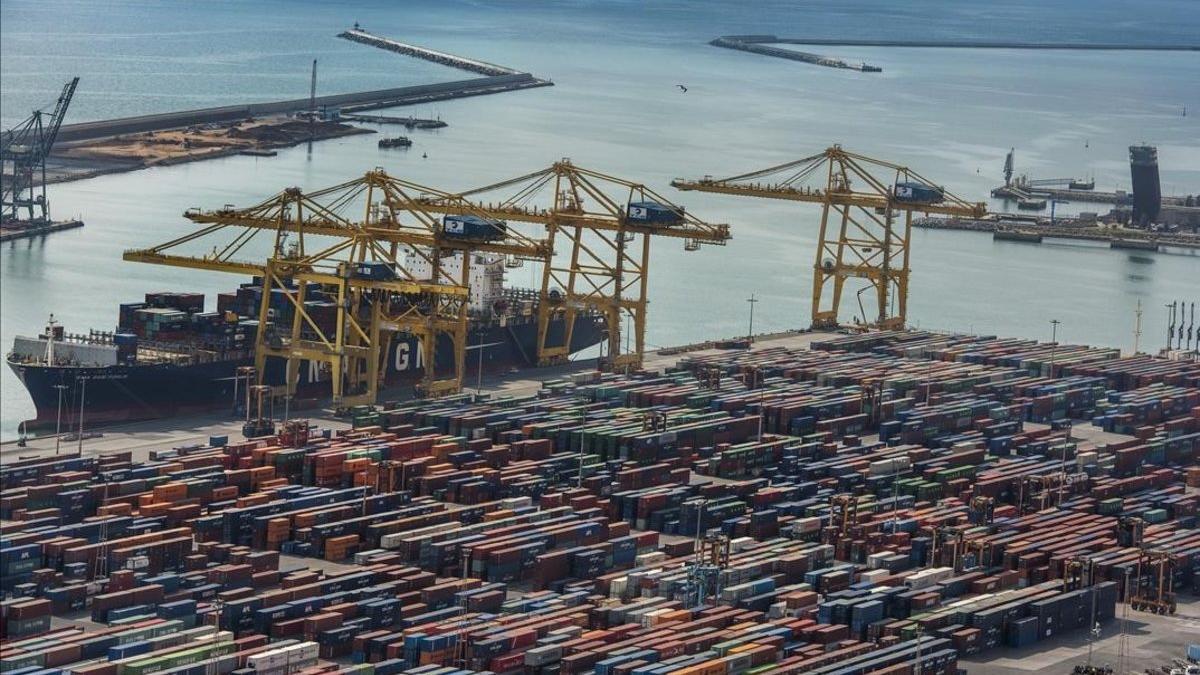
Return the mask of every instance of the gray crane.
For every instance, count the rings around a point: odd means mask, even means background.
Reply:
[[[46,198],[46,160],[53,145],[79,80],[76,76],[65,85],[52,111],[36,110],[22,123],[0,135],[0,222],[21,220],[23,210],[28,221],[48,222],[48,204]]]

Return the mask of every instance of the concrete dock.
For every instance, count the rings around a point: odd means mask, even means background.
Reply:
[[[814,53],[769,46],[762,42],[776,42],[773,40],[740,39],[744,37],[750,38],[759,37],[774,37],[772,36],[726,36],[712,40],[709,44],[719,47],[801,62],[828,67],[853,70],[864,72],[882,72],[880,67],[864,63],[856,64],[850,63],[843,60]]]
[[[855,70],[862,72],[882,72],[882,67],[865,63],[854,64],[835,57],[769,45],[776,44],[843,47],[886,47],[909,48],[1055,50],[1150,51],[1200,51],[1200,45],[1176,44],[1152,45],[1125,43],[1054,43],[1011,41],[960,40],[877,40],[802,38],[787,38],[769,34],[731,35],[718,37],[708,43],[714,46],[828,67]]]
[[[361,29],[357,27],[341,33],[337,37],[413,57],[488,76],[498,76],[519,74],[518,70],[429,48],[414,45],[375,35]]]
[[[55,232],[83,227],[84,223],[80,220],[73,219],[64,221],[53,221],[48,223],[20,226],[16,223],[7,223],[0,227],[0,243],[21,239],[36,237]]]
[[[203,124],[227,122],[254,117],[292,114],[309,110],[311,104],[308,98],[234,105],[64,125],[56,138],[60,143],[151,131],[157,131]],[[539,79],[527,73],[518,73],[440,83],[316,97],[317,108],[352,108],[359,110],[430,103],[436,101],[498,93],[551,85],[548,81]]]
[[[1023,185],[1008,185],[995,188],[991,191],[992,197],[1014,199],[1026,199],[1031,197],[1089,203],[1127,204],[1132,202],[1132,194],[1122,191],[1112,192],[1044,187]]]
[[[404,126],[409,129],[435,129],[448,127],[447,123],[439,119],[430,119],[418,118],[410,116],[404,117],[381,115],[370,115],[354,113],[347,113],[343,111],[339,118],[343,121],[357,122],[375,124],[396,124]]]
[[[750,43],[770,43],[821,46],[884,47],[915,48],[1059,50],[1140,51],[1200,51],[1200,44],[1088,43],[1011,41],[971,40],[885,40],[806,38],[784,38],[773,35],[730,35],[723,38]]]
[[[1034,237],[996,237],[1000,239],[1010,239],[1037,243],[1046,238],[1070,239],[1108,243],[1112,248],[1134,248],[1138,250],[1157,251],[1165,247],[1196,250],[1200,250],[1200,236],[1184,233],[1169,233],[1112,227],[1084,226],[1064,218],[1057,224],[1052,225],[1023,219],[1019,221],[962,219],[954,218],[931,218],[914,219],[913,224],[917,228],[986,232],[994,233],[1000,228],[1011,226],[1023,233],[1040,237],[1035,242]]]

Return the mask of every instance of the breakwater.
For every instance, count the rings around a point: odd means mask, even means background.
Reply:
[[[857,39],[801,38],[785,38],[772,35],[734,35],[718,38],[746,43],[769,43],[820,46],[927,48],[1004,49],[1065,50],[1134,51],[1200,51],[1200,44],[1086,43],[973,40],[879,40]]]
[[[242,104],[63,125],[58,136],[58,142],[80,141],[122,134],[156,131],[194,125],[226,122],[253,117],[290,114],[309,110],[312,102],[307,98],[280,101]],[[516,73],[440,83],[360,92],[320,96],[315,101],[318,108],[351,108],[359,110],[418,104],[463,97],[483,95],[550,85],[549,81],[543,80],[526,73]]]
[[[357,27],[339,34],[338,37],[348,40],[413,57],[488,76],[497,76],[519,74],[518,70],[478,60],[424,47],[401,42],[366,32]]]

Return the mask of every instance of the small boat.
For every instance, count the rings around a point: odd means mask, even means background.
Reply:
[[[406,136],[400,136],[392,138],[383,138],[378,141],[378,147],[380,148],[411,147],[414,143]]]
[[[1072,179],[1069,183],[1069,189],[1074,190],[1093,190],[1095,186],[1094,179]]]
[[[1018,200],[1017,207],[1024,210],[1041,210],[1045,208],[1047,204],[1046,199],[1037,198],[1023,198]]]

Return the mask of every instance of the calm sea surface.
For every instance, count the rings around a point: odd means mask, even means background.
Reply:
[[[881,75],[834,70],[709,47],[705,42],[719,34],[772,32],[781,36],[1195,42],[1200,16],[1193,1],[980,2],[956,0],[898,3],[887,0],[792,2],[376,2],[345,6],[322,2],[73,2],[62,0],[6,0],[0,7],[0,120],[6,128],[51,101],[71,74],[81,77],[69,122],[307,95],[311,59],[319,59],[319,92],[334,93],[460,79],[471,75],[334,38],[355,20],[374,32],[522,69],[555,81],[554,87],[403,109],[403,114],[440,115],[451,127],[436,133],[415,132],[413,152],[379,151],[372,135],[324,142],[267,159],[240,157],[111,176],[51,187],[53,213],[85,218],[87,227],[0,248],[1,341],[6,351],[15,334],[35,334],[51,311],[72,330],[113,327],[118,302],[137,301],[148,290],[197,290],[213,295],[243,281],[230,276],[120,262],[121,250],[162,242],[187,231],[183,208],[252,203],[286,186],[319,187],[338,183],[377,165],[413,181],[457,191],[535,170],[561,159],[651,185],[706,220],[731,223],[735,241],[686,255],[675,241],[657,242],[651,279],[650,344],[665,345],[745,332],[749,294],[758,295],[755,331],[806,326],[817,207],[676,192],[667,185],[673,176],[731,175],[811,154],[835,142],[855,151],[907,164],[962,196],[982,200],[998,181],[1005,152],[1015,147],[1018,171],[1038,177],[1095,176],[1097,189],[1128,189],[1127,146],[1144,141],[1158,145],[1164,193],[1200,193],[1200,55],[1182,53],[822,48],[826,54],[883,66]],[[1132,347],[1135,303],[1144,304],[1144,349],[1163,346],[1164,303],[1183,298],[1200,301],[1200,255],[1151,254],[1075,244],[1022,245],[970,233],[916,232],[909,317],[919,326],[1049,339],[1051,318],[1060,319],[1063,340]],[[0,428],[7,439],[33,408],[18,381],[5,369],[1,379]],[[511,272],[509,285],[532,285],[533,268]],[[1063,212],[1104,208],[1070,203]]]

